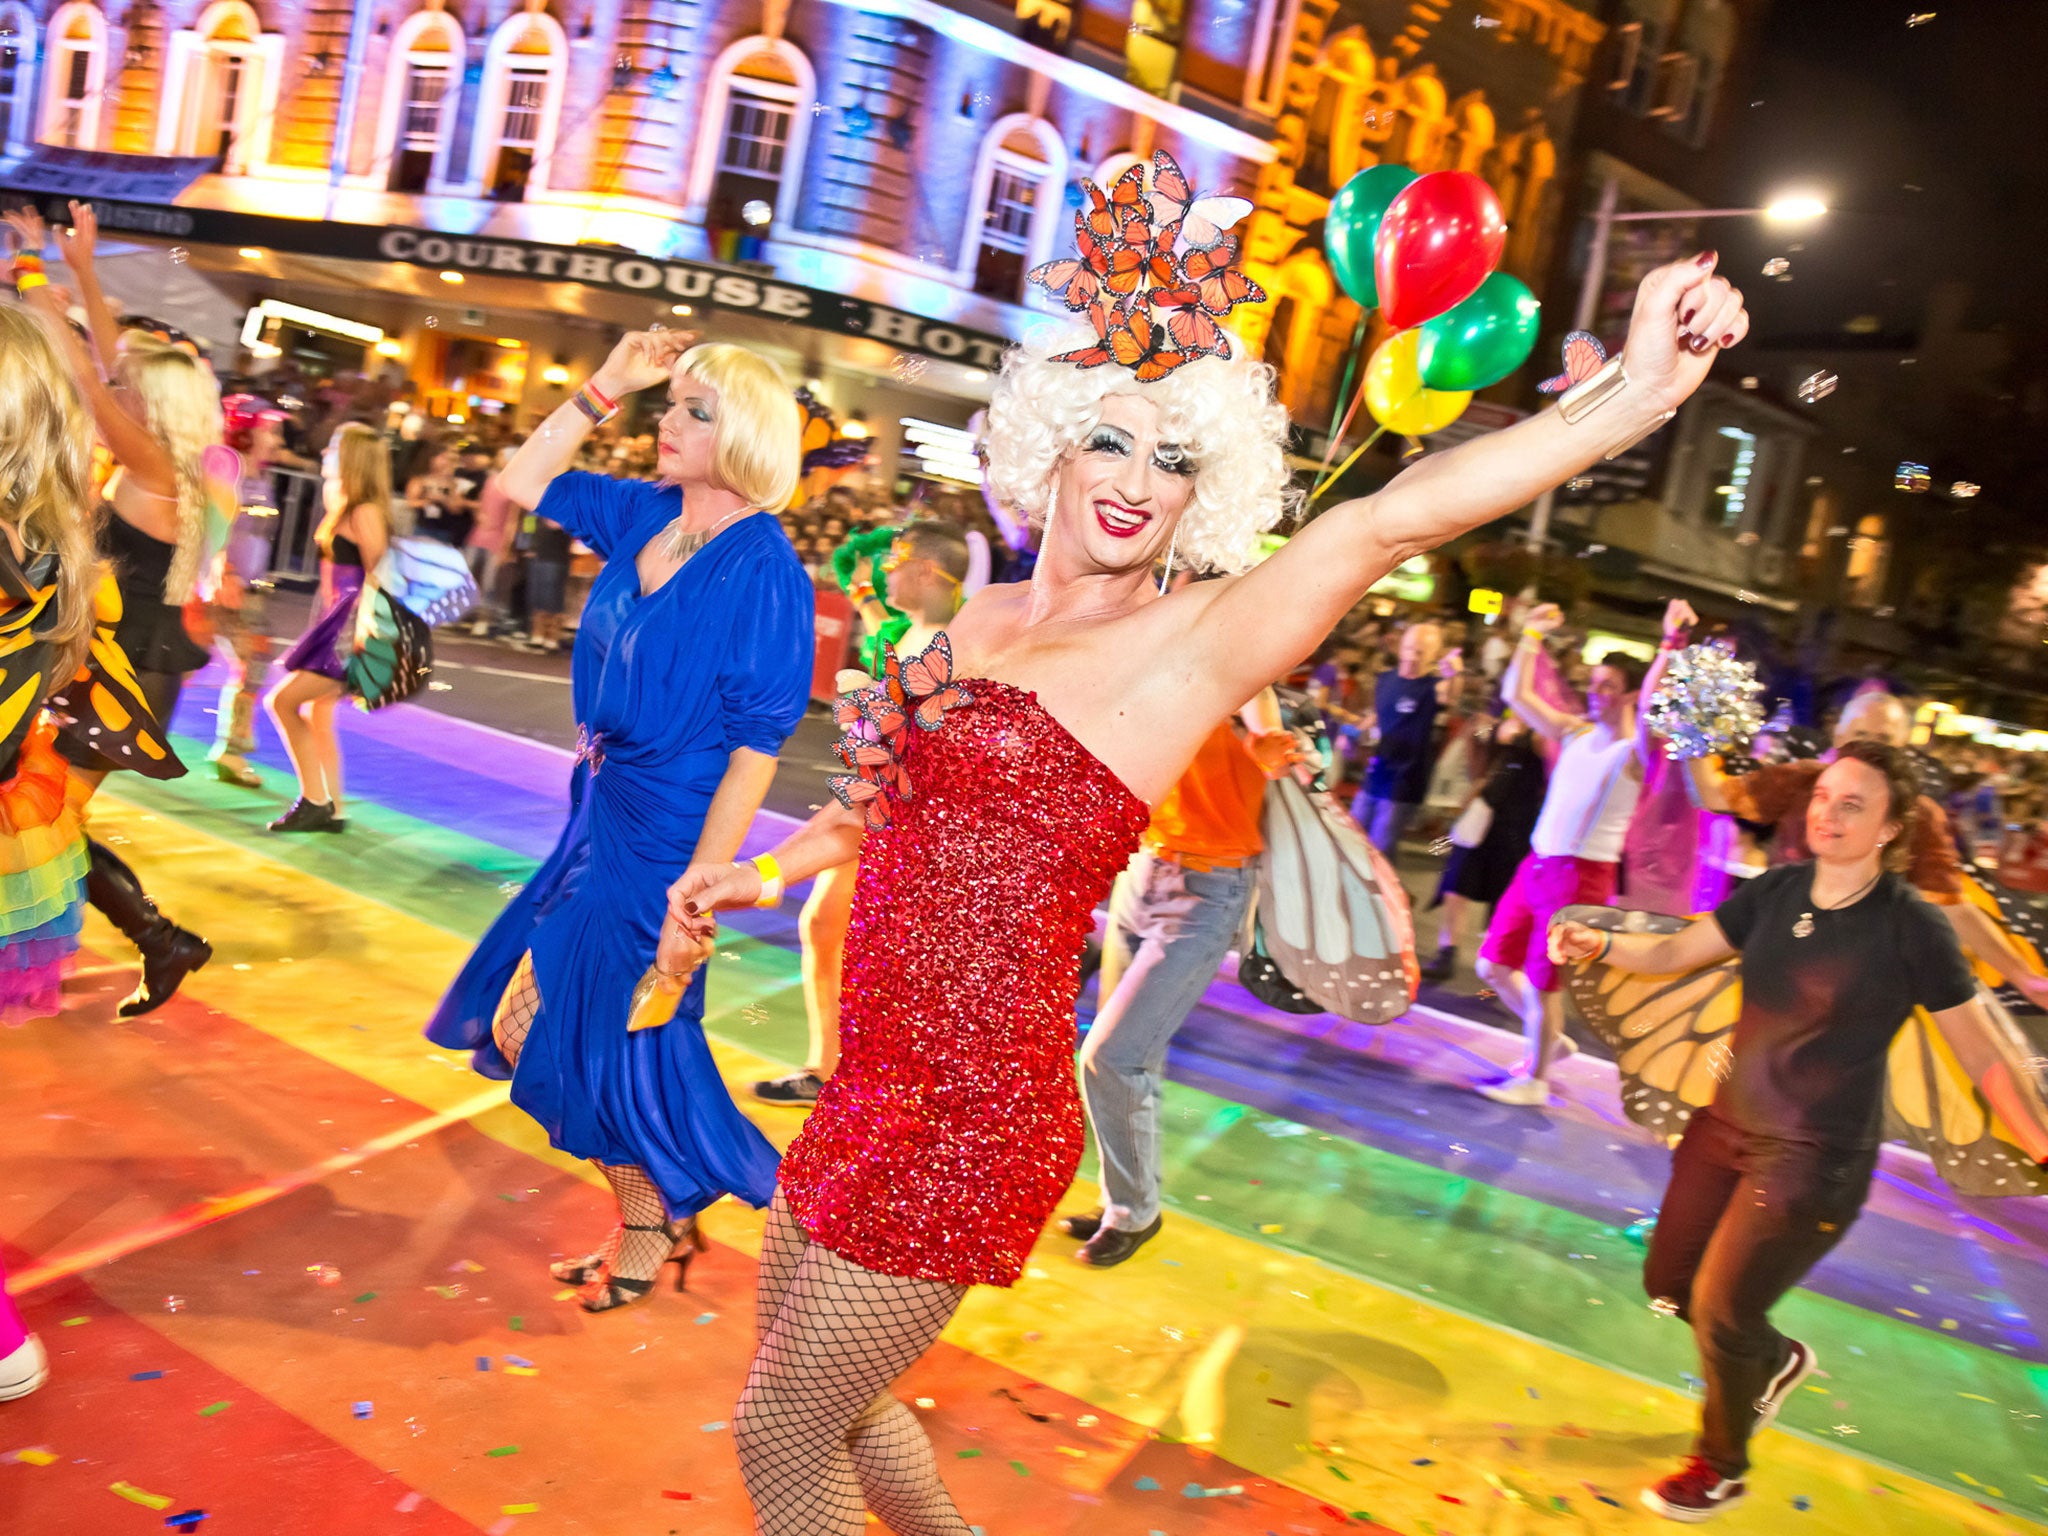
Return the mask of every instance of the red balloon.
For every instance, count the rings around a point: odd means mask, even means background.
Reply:
[[[1498,264],[1505,247],[1506,224],[1499,202],[1491,187],[1476,173],[1446,170],[1422,175],[1395,196],[1383,217],[1375,245],[1375,276],[1383,314],[1395,329],[1406,329],[1431,319],[1469,298]]]

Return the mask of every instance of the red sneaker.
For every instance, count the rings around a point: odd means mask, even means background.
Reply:
[[[1671,1520],[1689,1523],[1703,1522],[1741,1502],[1746,1494],[1746,1485],[1742,1480],[1724,1478],[1714,1471],[1703,1458],[1694,1456],[1677,1472],[1641,1492],[1641,1502],[1649,1510]]]
[[[1772,1377],[1756,1404],[1758,1416],[1752,1433],[1759,1432],[1772,1423],[1792,1394],[1817,1368],[1817,1358],[1813,1350],[1801,1341],[1787,1339],[1789,1350],[1786,1361]]]

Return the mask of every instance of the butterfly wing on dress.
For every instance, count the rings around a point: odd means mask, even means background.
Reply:
[[[1595,961],[1576,962],[1569,971],[1568,992],[1582,1019],[1613,1051],[1619,1073],[1623,1110],[1633,1122],[1666,1138],[1678,1134],[1695,1111],[1711,1102],[1732,1061],[1734,1027],[1740,1008],[1739,965],[1734,958],[1679,976],[1627,974]],[[1571,906],[1557,917],[1609,932],[1669,934],[1683,929],[1695,920],[1592,906]]]
[[[1289,982],[1326,1010],[1359,1023],[1382,1024],[1399,1016],[1412,1004],[1419,981],[1411,917],[1404,889],[1384,859],[1342,809],[1326,795],[1312,795],[1289,777],[1267,785],[1261,823],[1265,846],[1259,867],[1258,922],[1269,956]]]
[[[1918,1009],[1894,1040],[1888,1058],[1887,1134],[1925,1152],[1945,1181],[1960,1194],[1974,1197],[2048,1193],[2048,1170],[2032,1161],[1963,1067],[1925,1009]],[[2043,1086],[2039,1064],[2048,1054],[2048,1020],[2039,1015],[2022,1020],[1981,989],[1977,997],[1992,1019],[1997,1047],[2020,1090],[2042,1102]]]
[[[431,671],[432,642],[430,629],[417,614],[381,590],[372,588],[358,600],[373,603],[363,647],[350,653],[344,664],[344,689],[356,696],[362,710],[372,711],[413,697],[425,687]]]
[[[170,746],[168,735],[152,715],[130,661],[114,637],[122,611],[122,600],[110,569],[106,569],[95,594],[95,623],[86,658],[78,673],[61,688],[52,691],[47,702],[51,713],[60,720],[59,738],[85,747],[112,763],[160,780],[180,777],[188,770]]]

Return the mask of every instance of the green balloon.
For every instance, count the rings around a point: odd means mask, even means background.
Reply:
[[[1403,165],[1384,164],[1365,169],[1352,176],[1332,199],[1325,223],[1325,249],[1333,271],[1344,291],[1364,308],[1374,309],[1380,304],[1374,272],[1374,244],[1387,207],[1419,174]]]
[[[1423,384],[1431,390],[1458,391],[1482,389],[1507,377],[1527,359],[1538,334],[1540,303],[1526,285],[1508,274],[1493,272],[1468,299],[1421,325],[1417,358]]]

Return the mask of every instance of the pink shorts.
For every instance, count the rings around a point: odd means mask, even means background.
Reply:
[[[1521,862],[1506,893],[1496,906],[1479,954],[1482,959],[1506,965],[1523,973],[1535,988],[1547,992],[1560,989],[1559,969],[1549,960],[1547,930],[1554,914],[1573,904],[1610,905],[1615,895],[1619,865],[1613,862],[1591,861],[1572,856],[1542,856],[1531,853]]]

